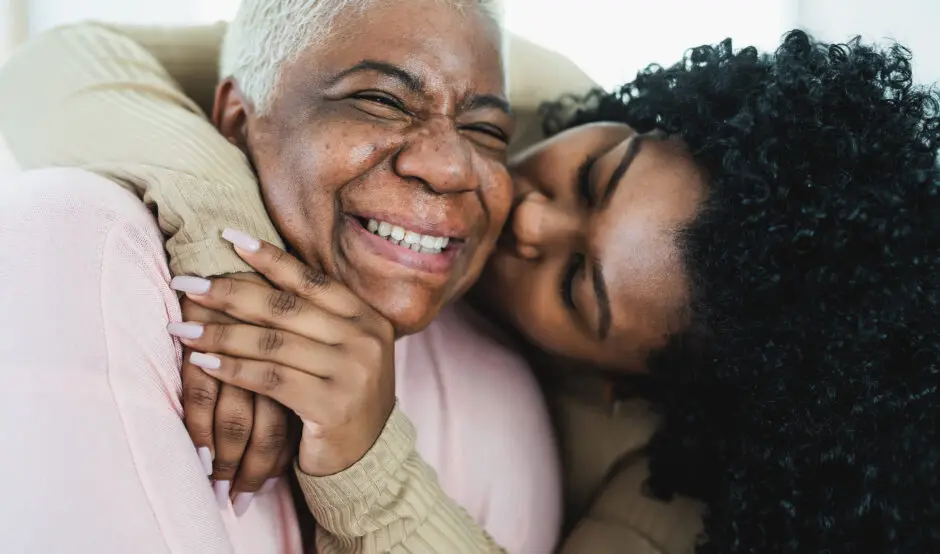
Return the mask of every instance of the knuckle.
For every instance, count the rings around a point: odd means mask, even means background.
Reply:
[[[310,295],[315,294],[326,287],[329,281],[324,272],[319,268],[304,265],[301,273],[298,286],[299,288],[298,293],[305,295]]]
[[[240,417],[229,417],[219,422],[219,428],[217,433],[222,440],[233,442],[247,442],[251,433],[251,424],[246,418]]]
[[[224,475],[230,476],[235,474],[239,466],[239,461],[216,459],[214,463],[213,462],[214,476],[217,478]]]
[[[265,329],[259,338],[259,342],[258,347],[261,352],[265,354],[271,354],[283,347],[285,340],[284,334],[282,331],[275,329]]]
[[[212,345],[221,345],[225,344],[228,337],[229,336],[230,326],[217,324],[207,326],[211,330],[207,335],[210,339]]]
[[[272,391],[276,389],[281,385],[282,379],[281,368],[275,364],[270,364],[262,371],[261,386],[264,391]]]
[[[287,442],[287,437],[286,426],[275,426],[273,425],[268,427],[261,433],[261,437],[257,441],[255,447],[258,452],[266,457],[272,457],[278,455],[284,448]]]
[[[192,407],[207,409],[215,407],[217,398],[217,391],[215,387],[210,387],[199,385],[190,385],[184,389],[184,405]]]
[[[268,307],[272,316],[276,318],[282,318],[295,315],[300,311],[301,306],[300,299],[295,295],[288,292],[277,290],[273,290],[269,293],[268,300]]]

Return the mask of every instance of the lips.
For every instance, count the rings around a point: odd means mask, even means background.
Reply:
[[[464,245],[463,240],[424,234],[419,235],[413,231],[406,231],[402,228],[395,236],[402,235],[401,239],[393,239],[391,232],[392,225],[387,222],[375,223],[374,219],[364,220],[358,217],[346,216],[349,241],[346,256],[373,266],[375,271],[385,273],[391,278],[399,269],[411,270],[425,275],[425,279],[437,280],[448,277]],[[388,235],[382,236],[379,231],[383,223],[387,225],[382,231],[388,231]]]

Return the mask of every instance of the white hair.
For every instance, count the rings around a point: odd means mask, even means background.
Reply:
[[[347,10],[354,9],[362,12],[379,2],[387,3],[391,1],[406,2],[411,0],[242,0],[234,20],[229,24],[222,46],[220,64],[220,79],[232,78],[237,82],[242,93],[258,113],[264,113],[270,108],[283,66],[293,60],[309,47],[321,44],[330,37],[332,24],[337,16]],[[500,32],[501,47],[505,62],[506,40],[501,28],[502,17],[501,0],[438,0],[445,4],[461,10],[467,7],[476,8],[496,24]]]

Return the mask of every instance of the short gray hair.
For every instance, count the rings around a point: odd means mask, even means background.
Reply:
[[[400,1],[405,2],[410,0],[242,0],[234,20],[229,25],[223,43],[220,62],[220,79],[231,78],[237,82],[242,93],[260,114],[269,110],[284,65],[291,61],[308,48],[329,38],[333,21],[339,14],[351,9],[362,12],[378,2]],[[459,9],[474,7],[492,19],[501,29],[502,16],[500,0],[438,0]],[[505,54],[505,38],[501,38],[501,46]]]

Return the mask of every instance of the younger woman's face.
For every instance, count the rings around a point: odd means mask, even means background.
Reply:
[[[679,232],[691,223],[706,195],[703,178],[680,142],[655,135],[639,135],[626,125],[603,123],[577,127],[534,146],[510,162],[516,200],[496,253],[491,257],[473,294],[491,315],[512,326],[535,345],[551,353],[621,371],[641,371],[650,351],[664,345],[669,335],[686,324],[689,282],[677,241]]]

